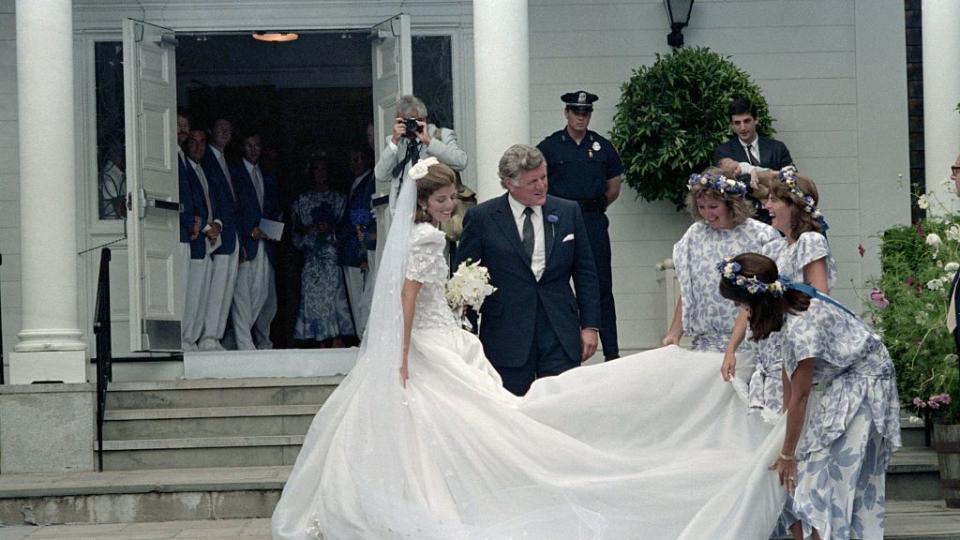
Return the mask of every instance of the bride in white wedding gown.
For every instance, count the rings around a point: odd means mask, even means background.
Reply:
[[[785,494],[769,465],[775,461],[783,439],[783,423],[771,427],[748,412],[743,400],[718,374],[721,354],[667,347],[537,380],[524,398],[504,390],[475,336],[461,329],[443,296],[448,269],[443,256],[444,236],[434,225],[449,218],[454,174],[445,166],[428,160],[415,166],[402,186],[378,276],[367,334],[357,364],[316,415],[272,519],[275,539],[510,539],[553,540],[608,539],[767,539],[780,514]],[[401,295],[405,282],[409,291],[418,289],[410,334],[406,382],[402,383],[404,323]],[[414,222],[415,205],[427,206],[428,221]]]

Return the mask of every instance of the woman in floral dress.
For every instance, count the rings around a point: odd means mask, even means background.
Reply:
[[[893,452],[901,446],[898,396],[893,363],[879,336],[843,306],[809,285],[780,280],[776,264],[770,258],[754,253],[744,253],[721,263],[721,295],[748,310],[752,340],[765,340],[773,331],[782,333],[783,367],[789,379],[785,388],[787,397],[786,430],[778,458],[772,466],[789,495],[787,514],[793,518],[788,525],[795,539],[883,538],[885,508],[885,471]]]
[[[315,189],[302,195],[296,199],[291,208],[293,243],[296,248],[304,253],[304,264],[301,280],[301,298],[294,330],[294,339],[317,341],[322,346],[343,347],[342,336],[355,334],[348,306],[345,288],[340,272],[336,242],[335,227],[344,211],[346,201],[344,195],[329,190],[327,164],[325,159],[316,159],[311,162],[310,170],[315,184]]]
[[[772,220],[772,225],[784,236],[765,245],[761,253],[775,260],[781,277],[796,282],[809,284],[821,292],[828,294],[836,280],[837,269],[824,233],[828,227],[818,207],[819,197],[815,183],[811,179],[797,174],[795,166],[788,166],[778,172],[766,171],[751,176],[758,181],[758,191]],[[774,418],[783,411],[784,391],[780,334],[774,333],[758,345],[755,368],[749,383],[749,404],[752,409],[762,411],[767,418]],[[746,312],[741,312],[726,350],[721,372],[726,381],[733,377],[736,364],[735,352],[745,336],[747,325]]]
[[[747,189],[744,183],[724,177],[718,168],[709,168],[702,174],[692,174],[688,183],[687,207],[695,221],[673,248],[673,260],[681,291],[670,328],[662,345],[678,344],[681,336],[687,334],[692,336],[694,349],[723,352],[733,329],[737,314],[737,308],[722,298],[717,290],[714,266],[717,260],[745,252],[760,252],[764,246],[778,239],[780,235],[774,228],[751,218],[753,207],[745,198]]]

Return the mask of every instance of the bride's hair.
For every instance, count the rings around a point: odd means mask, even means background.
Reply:
[[[767,292],[753,292],[721,276],[719,286],[720,294],[727,299],[748,307],[750,312],[749,322],[752,335],[751,340],[758,341],[767,338],[769,334],[781,330],[786,314],[795,314],[805,311],[809,306],[810,299],[806,294],[788,288],[781,297]],[[767,257],[756,253],[743,253],[733,258],[733,261],[741,266],[737,275],[749,278],[755,278],[759,281],[768,284],[776,282],[779,277],[778,269],[774,261]]]
[[[437,190],[447,186],[456,185],[456,175],[450,167],[442,163],[435,163],[429,167],[426,175],[416,180],[417,190],[417,207],[415,218],[416,223],[432,221],[426,210],[426,204],[429,197]]]

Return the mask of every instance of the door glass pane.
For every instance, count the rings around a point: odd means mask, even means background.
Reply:
[[[123,57],[122,42],[118,41],[95,42],[96,129],[98,194],[98,217],[105,220],[120,219],[126,215],[124,203],[126,194],[124,128]]]
[[[424,102],[429,110],[431,122],[442,127],[454,128],[451,37],[442,35],[436,36],[412,36],[412,65],[414,94]]]

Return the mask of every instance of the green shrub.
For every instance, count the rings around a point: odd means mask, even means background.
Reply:
[[[686,192],[686,182],[691,173],[700,171],[711,163],[714,147],[730,136],[728,106],[731,99],[737,96],[744,96],[756,105],[758,112],[758,132],[765,136],[771,135],[773,120],[758,86],[752,82],[747,74],[726,58],[704,47],[678,49],[664,57],[658,54],[654,63],[634,70],[632,77],[622,85],[622,96],[617,108],[611,133],[612,142],[618,148],[626,170],[626,183],[636,190],[640,198],[650,201],[669,200],[682,207]]]
[[[960,403],[948,407],[938,404],[936,410],[930,408],[931,397],[947,394],[954,399],[959,399],[960,370],[953,337],[945,327],[952,279],[960,261],[960,215],[949,215],[943,218],[921,220],[917,225],[893,227],[883,233],[881,251],[882,277],[873,281],[868,306],[876,329],[880,332],[896,366],[898,391],[906,409],[925,417],[934,416],[951,421],[960,420]]]

